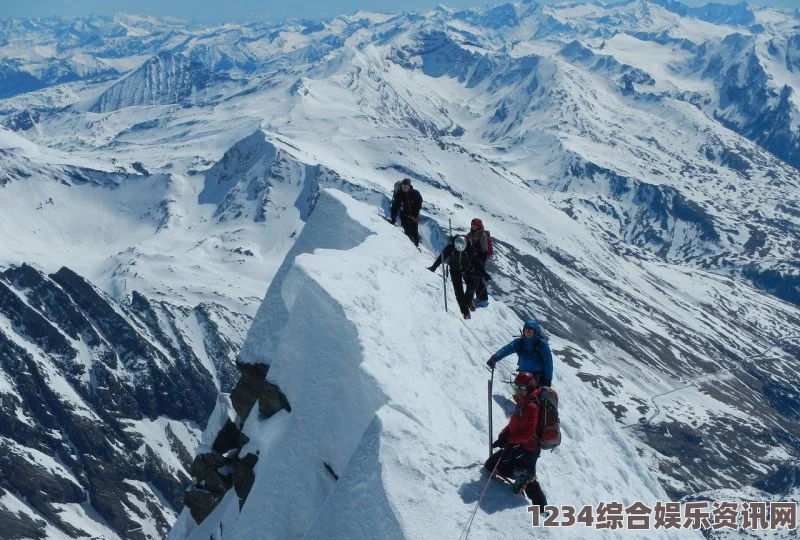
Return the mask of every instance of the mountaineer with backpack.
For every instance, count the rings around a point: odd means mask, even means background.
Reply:
[[[512,490],[516,493],[524,493],[544,513],[547,500],[536,476],[536,466],[542,447],[552,448],[560,444],[560,434],[558,430],[557,410],[552,404],[554,399],[557,408],[557,397],[554,391],[537,386],[535,374],[520,371],[515,378],[513,384],[513,398],[516,403],[516,407],[508,422],[491,446],[499,449],[490,456],[484,464],[485,468],[512,484]],[[545,427],[554,428],[558,440],[550,440],[551,431],[545,434]],[[550,403],[546,403],[543,391],[553,395],[549,397]]]
[[[474,248],[479,264],[479,273],[482,277],[477,284],[476,293],[476,306],[485,308],[488,304],[488,292],[486,284],[490,279],[485,269],[488,259],[492,256],[493,252],[491,237],[488,231],[485,230],[481,219],[475,218],[471,220],[470,231],[467,235],[467,241]]]
[[[412,187],[410,178],[404,178],[400,183],[399,192],[396,183],[391,206],[391,214],[390,222],[394,225],[399,212],[402,227],[405,234],[409,237],[416,247],[419,247],[419,234],[418,230],[419,218],[423,201],[420,193]]]
[[[516,338],[496,352],[487,362],[488,367],[493,368],[497,362],[514,352],[518,355],[517,371],[528,372],[537,376],[537,382],[542,386],[551,386],[553,374],[553,364],[552,353],[547,341],[542,335],[541,329],[535,320],[531,319],[524,322],[521,337]]]
[[[434,262],[428,269],[434,273],[442,261],[446,260],[449,267],[454,293],[461,312],[464,319],[471,319],[471,311],[475,310],[473,299],[475,289],[479,278],[477,274],[478,266],[474,251],[463,236],[455,235]],[[464,290],[464,284],[466,284],[466,290]]]

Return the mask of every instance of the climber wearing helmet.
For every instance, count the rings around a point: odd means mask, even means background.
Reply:
[[[471,319],[471,312],[474,308],[473,298],[478,279],[476,274],[477,268],[474,251],[463,235],[455,235],[432,265],[428,269],[434,272],[444,259],[449,266],[454,293],[463,317],[467,319]]]
[[[485,468],[513,482],[513,490],[518,493],[524,492],[527,497],[544,512],[547,501],[536,476],[536,466],[540,453],[537,431],[539,424],[540,414],[537,396],[540,391],[535,374],[526,372],[519,372],[512,383],[513,391],[513,398],[516,403],[515,409],[509,420],[508,424],[499,434],[497,440],[493,442],[492,448],[499,448],[485,462]]]

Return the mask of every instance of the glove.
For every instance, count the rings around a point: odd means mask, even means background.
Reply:
[[[483,277],[483,279],[487,282],[491,281],[491,276],[489,274],[485,274]]]
[[[497,360],[493,355],[487,362],[486,364],[488,367],[493,369],[494,368],[496,363],[497,363]]]
[[[542,382],[542,386],[549,387],[551,387],[551,380],[546,380]]]
[[[501,431],[498,436],[497,440],[492,443],[491,448],[504,448],[507,446],[508,436],[507,432]]]

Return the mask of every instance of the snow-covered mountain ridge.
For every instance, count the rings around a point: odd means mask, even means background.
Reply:
[[[462,531],[488,477],[479,473],[487,446],[485,347],[501,345],[516,329],[517,317],[499,302],[480,313],[468,328],[441,308],[440,278],[406,262],[419,255],[398,231],[391,231],[373,208],[334,191],[323,192],[311,218],[276,276],[251,327],[241,354],[242,363],[267,366],[268,381],[278,386],[287,403],[262,415],[255,407],[240,418],[229,401],[221,400],[214,415],[236,420],[247,443],[235,450],[256,457],[255,483],[245,497],[231,489],[198,528],[186,509],[170,538],[290,538],[402,538],[455,537]],[[559,376],[566,441],[556,452],[542,456],[540,472],[551,501],[619,500],[627,506],[640,499],[651,505],[667,497],[647,471],[611,416],[574,375],[562,370]],[[471,538],[522,537],[531,534],[524,500],[493,483],[486,503],[471,532]],[[494,424],[501,427],[505,420],[502,406],[509,400],[498,375]],[[220,423],[211,423],[205,436],[214,436]],[[622,533],[597,531],[598,537],[613,538]],[[572,538],[575,531],[566,528],[556,536]],[[676,537],[676,532],[662,531],[651,536]],[[328,232],[331,226],[344,234],[332,236]],[[590,440],[594,451],[583,451]],[[386,252],[387,241],[397,248]]]
[[[705,10],[682,8],[676,3],[639,0],[610,7],[588,4],[562,8],[526,3],[498,7],[488,12],[437,10],[425,17],[355,15],[324,22],[208,27],[124,16],[74,21],[68,35],[110,35],[114,38],[62,40],[66,20],[28,22],[6,20],[6,59],[25,62],[25,75],[36,76],[33,66],[51,62],[78,64],[78,59],[137,58],[143,63],[132,73],[120,68],[121,81],[74,68],[75,83],[60,86],[91,98],[80,106],[103,113],[134,105],[213,105],[224,109],[229,96],[282,92],[291,84],[292,101],[307,100],[323,80],[354,91],[370,124],[409,127],[435,139],[450,135],[465,147],[484,139],[502,154],[489,156],[523,178],[544,179],[551,190],[565,193],[562,203],[569,211],[586,214],[607,232],[676,260],[743,277],[796,303],[798,269],[779,263],[797,258],[796,202],[784,193],[798,189],[795,173],[759,146],[791,165],[797,165],[796,41],[791,38],[796,18],[770,9],[756,10],[739,5]],[[9,82],[6,126],[30,132],[45,129],[53,115],[63,121],[65,100],[47,91],[20,93]],[[390,67],[414,68],[438,81],[449,74],[468,88],[469,107],[433,86],[424,91],[426,105],[408,102]],[[116,148],[162,127],[157,109],[154,118],[111,128],[114,138],[97,141]],[[759,188],[752,208],[740,212],[737,184],[765,178],[769,189]],[[379,48],[366,56],[366,70],[375,85],[358,83],[365,74],[343,67],[352,56],[355,68],[369,45]],[[63,148],[77,150],[84,144],[55,126],[42,142],[58,137]],[[598,177],[612,188],[607,194],[563,184]],[[553,142],[517,167],[518,158],[553,136]],[[755,147],[719,129],[720,123],[755,142]],[[702,241],[682,241],[684,225]],[[690,128],[695,137],[675,137]],[[757,250],[764,252],[756,263],[751,255]],[[82,128],[68,121],[69,132]]]
[[[68,266],[124,305],[135,292],[186,310],[208,301],[250,318],[314,212],[321,188],[335,188],[384,212],[392,183],[408,175],[425,198],[422,227],[426,252],[407,264],[427,266],[441,243],[449,218],[457,229],[480,215],[497,241],[491,294],[520,317],[536,316],[554,338],[560,369],[584,382],[633,437],[637,450],[670,498],[697,497],[756,485],[765,500],[793,493],[798,449],[796,390],[800,314],[797,307],[800,248],[797,160],[797,15],[747,6],[687,8],[673,2],[636,1],[612,6],[593,4],[542,6],[528,2],[471,10],[437,9],[424,14],[381,15],[365,13],[319,22],[205,26],[133,16],[22,21],[3,19],[0,151],[0,266],[30,264],[44,275]],[[236,441],[218,456],[201,452],[190,471],[197,478],[216,475],[215,493],[187,493],[215,502],[255,465]],[[497,312],[482,312],[470,324],[506,324],[504,340],[516,327]],[[251,380],[264,382],[264,369],[242,368]],[[281,404],[274,389],[265,385],[257,394]],[[387,253],[399,249],[393,236],[384,240]],[[23,512],[35,519],[48,519],[30,506]],[[374,300],[375,310],[392,310]]]

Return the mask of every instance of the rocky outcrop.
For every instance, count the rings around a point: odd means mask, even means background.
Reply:
[[[3,532],[4,536],[7,540],[37,539],[42,539],[46,538],[45,528],[46,524],[43,520],[35,520],[23,513],[14,513],[0,507],[0,528]]]
[[[246,499],[255,480],[254,469],[259,455],[251,453],[242,454],[242,450],[249,440],[240,430],[258,402],[257,414],[269,417],[281,410],[292,411],[288,401],[278,387],[266,380],[269,365],[237,363],[241,376],[228,401],[221,401],[228,409],[227,418],[217,430],[210,448],[201,449],[191,466],[192,484],[184,495],[184,503],[190,510],[193,519],[198,524],[206,518],[230,489],[234,489],[241,507]],[[215,427],[211,424],[207,430],[213,432]]]
[[[66,268],[48,276],[25,264],[0,273],[0,382],[0,487],[26,507],[27,512],[13,513],[0,506],[0,528],[14,537],[42,537],[44,522],[72,537],[89,536],[65,516],[58,504],[88,504],[122,538],[162,537],[169,530],[176,512],[180,510],[198,435],[190,426],[206,423],[218,392],[230,390],[236,373],[233,361],[241,344],[237,340],[250,320],[209,302],[193,309],[154,302],[135,292],[129,303],[121,304],[107,297],[81,276]],[[144,531],[155,529],[158,537]]]

